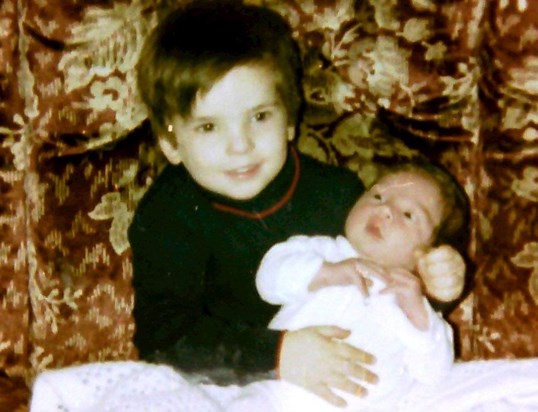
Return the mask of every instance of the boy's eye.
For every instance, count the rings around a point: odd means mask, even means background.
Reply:
[[[270,116],[270,112],[266,111],[263,111],[255,113],[254,118],[254,120],[259,122],[268,119]]]
[[[215,130],[215,125],[212,123],[204,123],[196,128],[196,131],[202,133],[209,133]]]
[[[374,193],[373,198],[377,200],[382,200],[382,196],[378,193]]]
[[[405,212],[404,213],[404,217],[409,220],[412,220],[413,218],[413,214],[411,212],[407,211]]]

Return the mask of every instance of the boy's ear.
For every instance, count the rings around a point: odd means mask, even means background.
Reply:
[[[287,139],[290,143],[295,137],[295,126],[289,126],[287,129]]]
[[[163,153],[167,159],[171,164],[176,165],[180,164],[182,160],[179,151],[178,144],[173,144],[169,139],[163,138],[159,138],[159,145]]]

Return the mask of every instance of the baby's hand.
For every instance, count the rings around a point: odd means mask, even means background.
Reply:
[[[423,282],[427,296],[443,302],[449,302],[454,300],[460,296],[463,290],[465,282],[465,263],[461,255],[453,248],[447,245],[443,245],[432,249],[418,258],[417,270]]]
[[[358,382],[377,383],[377,376],[367,369],[368,365],[374,363],[375,358],[371,355],[342,341],[349,336],[349,332],[334,326],[315,326],[293,331],[284,332],[279,357],[279,375],[281,379],[291,382],[323,398],[336,406],[346,406],[346,401],[332,390],[339,389],[357,396],[363,396],[367,393],[365,387]]]
[[[377,269],[370,263],[356,258],[351,258],[338,262],[324,262],[318,273],[309,286],[309,291],[314,291],[331,286],[337,286],[354,285],[358,287],[364,296],[368,296],[368,288],[372,282],[364,276]]]
[[[422,292],[422,287],[420,279],[412,273],[404,269],[394,268],[390,272],[386,286],[380,293],[390,293],[394,294],[398,305],[413,324],[420,330],[427,330],[429,327],[429,317],[424,305],[424,296]]]

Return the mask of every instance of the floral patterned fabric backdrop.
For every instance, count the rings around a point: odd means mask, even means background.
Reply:
[[[481,359],[538,356],[538,28],[538,3],[526,0],[391,0],[251,0],[277,10],[290,22],[304,55],[306,111],[299,141],[299,149],[325,161],[350,167],[369,184],[385,164],[421,153],[448,168],[465,188],[472,204],[469,253],[475,278],[472,292],[449,317],[457,330],[460,359]],[[73,0],[3,0],[0,4],[0,364],[1,376],[29,381],[42,369],[91,361],[137,358],[131,340],[133,332],[130,254],[126,231],[138,201],[164,163],[145,120],[147,114],[137,95],[133,69],[143,40],[165,11],[184,0],[99,0],[88,2]]]

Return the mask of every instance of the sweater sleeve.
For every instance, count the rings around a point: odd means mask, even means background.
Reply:
[[[453,364],[454,360],[454,347],[452,327],[443,319],[441,315],[433,310],[425,298],[424,303],[429,316],[429,329],[425,331],[418,331],[403,315],[396,320],[401,325],[395,325],[405,346],[407,347],[404,358],[404,362],[407,370],[417,381],[427,384],[433,384],[439,382],[447,373]]]
[[[268,251],[262,260],[256,278],[256,285],[259,293],[264,300],[272,304],[281,305],[291,303],[308,295],[308,286],[319,271],[324,261],[337,252],[335,242],[332,238],[325,236],[294,236],[286,241],[275,245]]]
[[[213,250],[204,233],[202,221],[207,222],[208,206],[194,194],[189,193],[188,185],[181,183],[178,188],[158,186],[140,203],[128,232],[131,245],[133,269],[133,286],[135,294],[134,316],[135,322],[134,342],[139,352],[140,358],[149,361],[170,364],[187,371],[203,371],[217,383],[236,383],[236,376],[269,371],[274,369],[280,334],[261,326],[248,324],[240,319],[234,322],[209,308],[214,303],[212,291],[215,266]]]
[[[173,344],[182,336],[187,335],[194,325],[201,313],[206,265],[208,253],[203,241],[189,228],[176,219],[172,223],[162,214],[150,214],[142,210],[135,218],[129,230],[129,239],[131,244],[133,268],[133,285],[135,293],[135,301],[134,314],[136,326],[134,341],[143,359],[148,358],[157,351],[162,351]]]

